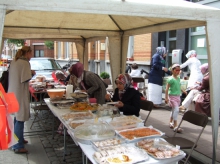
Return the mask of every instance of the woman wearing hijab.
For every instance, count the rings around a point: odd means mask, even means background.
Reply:
[[[210,110],[210,100],[209,83],[209,76],[208,63],[206,63],[202,65],[201,64],[200,69],[201,71],[204,76],[202,82],[197,82],[198,85],[195,89],[191,90],[185,99],[182,103],[182,106],[179,107],[180,110],[185,111],[186,109],[191,110],[195,110],[206,114],[209,116],[211,115]]]
[[[113,101],[118,101],[118,103],[114,105],[117,107],[118,107],[121,112],[123,112],[124,115],[136,115],[137,117],[139,116],[140,108],[140,95],[139,91],[135,90],[133,87],[132,83],[132,79],[130,75],[126,73],[124,74],[119,74],[115,81],[116,86],[117,84],[117,89],[116,87],[112,100]],[[110,98],[110,94],[106,95],[106,100],[109,100]]]
[[[104,82],[102,80],[98,75],[94,73],[89,71],[85,71],[82,63],[79,62],[71,66],[71,74],[75,76],[77,78],[77,82],[79,85],[79,86],[81,89],[86,91],[90,98],[96,98],[97,103],[100,104],[105,104],[106,87]]]
[[[195,82],[202,82],[203,75],[202,74],[200,69],[201,63],[197,58],[197,54],[195,50],[193,50],[189,51],[186,55],[186,56],[188,59],[185,63],[181,64],[180,67],[181,69],[186,67],[187,66],[189,67],[190,71],[190,76],[189,78],[187,87],[189,90],[194,88],[195,87],[199,85]]]
[[[153,56],[151,60],[151,69],[149,73],[148,86],[148,91],[149,101],[151,101],[153,102],[155,107],[156,107],[162,103],[162,93],[163,77],[165,72],[170,75],[170,71],[165,67],[165,62],[164,58],[166,57],[167,53],[167,51],[165,47],[158,47],[156,48],[156,52]]]

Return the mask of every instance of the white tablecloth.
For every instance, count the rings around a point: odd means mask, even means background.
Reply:
[[[61,119],[61,115],[65,114],[70,112],[70,109],[66,108],[67,109],[60,109],[55,106],[51,104],[49,98],[45,98],[47,99],[44,99],[46,103],[54,115],[55,116],[59,118],[59,119],[64,125],[67,128],[68,132],[72,138],[75,143],[80,146],[82,150],[87,157],[92,163],[97,164],[97,162],[93,159],[93,155],[95,152],[95,151],[92,146],[93,145],[88,145],[77,142],[74,138],[74,134],[73,130],[69,127],[63,119]],[[185,153],[182,155],[180,155],[176,157],[169,159],[157,160],[150,156],[149,155],[149,160],[146,161],[141,163],[142,164],[173,164],[177,163],[177,162],[185,157]],[[129,145],[134,145],[134,143],[129,143]]]

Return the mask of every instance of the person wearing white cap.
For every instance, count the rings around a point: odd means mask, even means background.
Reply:
[[[181,64],[180,67],[181,69],[186,67],[187,66],[189,67],[190,71],[190,76],[188,82],[187,89],[191,90],[192,89],[197,86],[198,86],[198,83],[195,82],[202,82],[203,76],[201,70],[200,71],[201,62],[198,60],[196,51],[194,50],[192,50],[190,51],[186,54],[186,56],[188,59],[185,63]]]

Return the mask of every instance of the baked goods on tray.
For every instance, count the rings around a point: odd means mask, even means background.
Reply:
[[[108,164],[116,164],[135,163],[148,160],[149,157],[148,156],[146,152],[136,147],[132,146],[122,146],[118,145],[120,146],[106,147],[106,149],[105,149],[98,151],[96,151],[93,155],[93,156],[96,161],[97,162],[101,164],[105,163]]]
[[[71,121],[69,124],[69,126],[73,129],[74,129],[79,126],[84,124],[85,122],[85,120],[74,120],[76,121]]]
[[[70,108],[71,110],[80,112],[80,111],[84,112],[89,110],[93,111],[97,110],[98,106],[98,104],[90,104],[87,102],[75,102],[74,104],[70,106]]]
[[[121,137],[131,141],[133,140],[134,142],[134,140],[148,137],[159,137],[163,135],[164,134],[160,131],[152,127],[138,127],[140,128],[135,128],[126,130],[118,131],[118,133]]]
[[[73,112],[67,113],[61,116],[62,119],[66,121],[78,120],[82,120],[92,118],[95,116],[89,111],[87,112]]]
[[[106,147],[119,145],[124,143],[124,140],[117,138],[112,138],[110,139],[102,140],[98,141],[94,141],[93,140],[92,145],[95,150],[101,150],[102,148],[106,148]]]
[[[145,139],[138,142],[137,143],[136,145],[140,148],[144,150],[150,155],[157,159],[163,159],[172,158],[177,156],[183,154],[183,153],[184,152],[170,144],[162,138],[158,138],[154,139]]]

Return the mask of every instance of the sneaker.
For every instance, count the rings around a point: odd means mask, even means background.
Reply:
[[[169,126],[172,130],[174,128],[174,124],[170,122],[169,125]]]
[[[179,128],[178,127],[178,130],[176,126],[173,130],[174,132],[181,133],[183,132],[183,129]]]
[[[179,106],[179,110],[181,111],[185,111],[187,109],[183,106]]]

